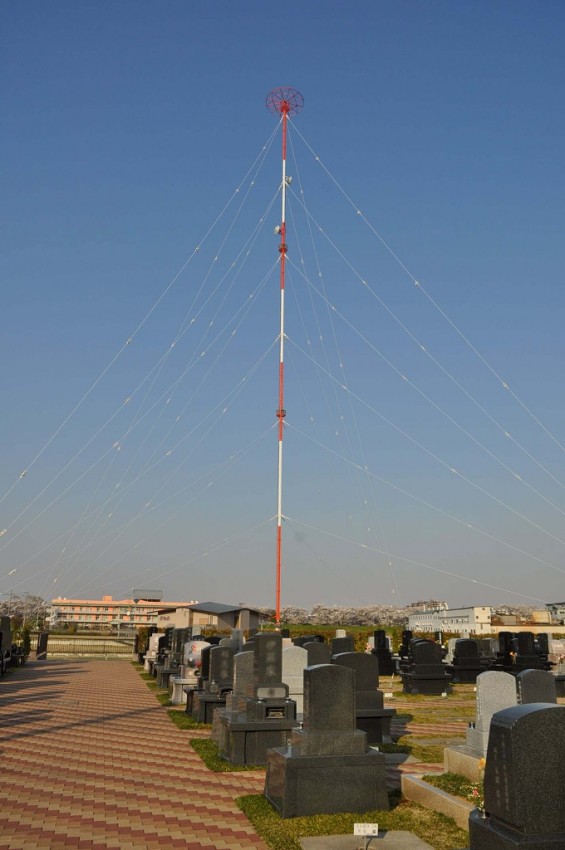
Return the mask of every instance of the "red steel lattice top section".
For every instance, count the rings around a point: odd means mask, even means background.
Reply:
[[[303,108],[304,100],[301,94],[295,89],[288,87],[281,87],[272,90],[268,95],[266,99],[266,105],[270,112],[276,112],[282,114],[296,114]]]

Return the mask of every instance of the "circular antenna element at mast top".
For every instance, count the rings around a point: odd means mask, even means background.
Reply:
[[[271,90],[266,99],[266,105],[270,112],[290,115],[296,114],[303,108],[304,100],[302,96],[297,90],[287,87],[282,87]]]

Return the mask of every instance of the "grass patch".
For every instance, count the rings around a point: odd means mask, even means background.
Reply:
[[[144,666],[136,662],[132,662],[133,666],[138,672],[141,678],[146,684],[149,689],[154,692],[157,699],[162,705],[170,705],[170,695],[168,689],[163,689],[158,687],[156,678],[152,676],[144,670]]]
[[[160,690],[156,694],[157,699],[162,705],[167,706],[171,704],[169,692],[164,690]]]
[[[202,723],[197,721],[190,715],[183,711],[173,709],[168,711],[168,715],[178,728],[184,730],[211,730],[211,724]]]
[[[417,759],[418,762],[428,764],[443,763],[444,759],[444,746],[433,744],[422,744],[417,742],[412,736],[408,738],[400,738],[397,743],[401,748],[398,752],[405,752]]]
[[[440,775],[425,775],[421,778],[428,783],[452,795],[468,800],[471,788],[471,784],[468,778],[458,774],[448,772]]]
[[[247,771],[264,770],[265,766],[251,765],[234,765],[220,758],[216,743],[208,739],[191,739],[190,743],[195,751],[196,751],[208,768],[215,772],[236,772]]]
[[[403,708],[397,711],[397,719],[406,723],[438,723],[442,721],[470,721],[475,719],[476,711],[476,707],[475,702],[470,701],[468,705],[462,706],[451,706],[445,703],[433,708],[433,710],[411,706],[408,713]]]
[[[378,822],[380,830],[406,830],[412,832],[428,843],[436,850],[452,850],[468,845],[468,834],[456,826],[453,820],[442,815],[412,804],[401,803],[389,811],[327,815],[282,819],[263,796],[259,795],[236,798],[236,804],[246,815],[256,830],[272,850],[300,850],[299,838],[318,835],[353,834],[353,823],[358,822]]]
[[[430,764],[443,763],[444,759],[444,746],[439,744],[424,744],[418,743],[414,736],[399,738],[397,743],[388,744],[382,743],[378,745],[379,750],[384,753],[403,753],[414,757],[419,763]]]

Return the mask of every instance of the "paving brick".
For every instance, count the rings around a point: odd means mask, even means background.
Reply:
[[[266,846],[233,802],[235,797],[248,793],[262,793],[265,778],[262,772],[229,775],[215,774],[207,769],[189,745],[187,733],[176,728],[129,661],[51,660],[29,663],[0,681],[0,745],[2,752],[2,777],[4,786],[17,790],[17,799],[11,798],[0,817],[0,850],[150,850],[178,847],[193,850],[215,847],[219,840],[225,850],[266,850]],[[193,737],[206,737],[205,730]]]

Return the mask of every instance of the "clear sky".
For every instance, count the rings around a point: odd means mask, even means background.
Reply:
[[[0,591],[71,597],[130,596],[133,587],[158,588],[169,599],[274,605],[279,301],[278,239],[273,232],[280,219],[280,129],[264,102],[270,89],[291,85],[304,95],[304,110],[292,119],[289,134],[288,252],[282,605],[400,603],[434,597],[456,605],[542,602],[565,599],[565,395],[563,391],[565,210],[564,5],[560,0],[480,2],[387,0],[244,2],[28,0],[2,4],[0,30],[2,141],[2,416],[0,422]]]

